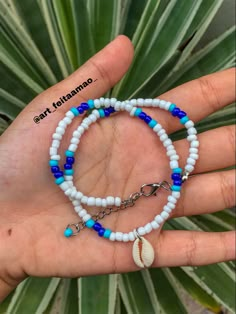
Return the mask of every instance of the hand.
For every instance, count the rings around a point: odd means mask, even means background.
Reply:
[[[34,99],[20,114],[2,136],[0,140],[1,153],[0,158],[0,200],[1,204],[0,221],[0,299],[5,297],[18,283],[29,275],[44,277],[48,276],[77,277],[95,274],[129,272],[137,269],[131,255],[132,243],[111,242],[99,237],[92,230],[84,229],[78,236],[67,239],[62,235],[67,223],[76,222],[80,219],[74,211],[70,201],[55,184],[48,165],[51,137],[58,122],[69,108],[87,99],[100,97],[120,80],[127,70],[132,60],[133,50],[131,43],[125,36],[119,36],[68,78],[45,91]],[[161,143],[146,125],[138,119],[132,118],[126,113],[119,113],[95,123],[82,138],[76,157],[75,185],[86,195],[102,196],[115,195],[125,198],[133,192],[137,192],[142,184],[164,180],[170,181],[169,162]],[[200,157],[197,163],[194,176],[185,183],[177,206],[171,217],[196,215],[215,212],[234,205],[234,170],[201,174],[234,165],[234,129],[231,125],[199,134],[200,146]],[[209,264],[233,259],[235,255],[234,232],[230,232],[162,231],[152,231],[146,238],[154,245],[156,256],[153,267]],[[195,122],[234,101],[234,70],[230,69],[225,71],[206,76],[178,87],[159,97],[174,102],[187,112],[190,118]],[[105,217],[102,221],[105,227],[126,232],[151,220],[162,208],[166,201],[167,192],[161,190],[157,196],[137,200],[136,206]],[[33,123],[33,118],[89,77],[97,80],[46,117],[37,124]],[[144,110],[160,122],[169,134],[181,127],[178,121],[162,110],[149,108]],[[180,164],[184,166],[188,151],[188,143],[185,139],[175,143],[177,151],[181,157]],[[77,117],[63,139],[61,155],[68,145],[72,133],[81,119]],[[93,213],[99,210],[93,207]]]

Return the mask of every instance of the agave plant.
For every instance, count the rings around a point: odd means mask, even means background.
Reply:
[[[177,85],[203,75],[230,67],[235,64],[235,27],[230,28],[199,51],[196,47],[224,0],[180,0],[112,0],[51,0],[25,1],[8,0],[0,2],[0,67],[1,71],[0,82],[0,127],[2,133],[20,111],[39,93],[66,77],[119,34],[125,34],[131,39],[135,48],[134,62],[126,75],[108,94],[124,99],[143,95],[154,97]],[[166,313],[176,314],[191,313],[182,296],[186,295],[214,313],[220,313],[222,307],[232,313],[235,311],[234,280],[235,262],[227,262],[201,267],[187,267],[152,269],[132,273],[89,277],[77,279],[49,278],[29,278],[20,284],[14,292],[10,294],[0,307],[0,313],[19,313],[23,314],[40,313]],[[213,231],[222,231],[233,230],[235,217],[233,211],[227,209],[213,214],[172,219],[164,225],[164,229],[179,229]],[[199,132],[220,126],[234,123],[234,104],[213,114],[196,125]],[[175,139],[180,139],[184,134],[180,131],[171,136]]]

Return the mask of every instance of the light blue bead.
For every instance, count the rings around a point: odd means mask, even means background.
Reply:
[[[142,109],[141,108],[137,108],[134,113],[134,116],[138,116],[142,111]]]
[[[168,111],[172,112],[173,110],[176,106],[175,104],[171,104],[168,110]]]
[[[181,186],[173,185],[172,184],[171,190],[174,191],[181,191]]]
[[[58,161],[56,160],[50,160],[49,163],[50,166],[58,166]]]
[[[180,119],[180,123],[183,124],[185,124],[188,120],[189,122],[189,120],[188,116],[184,116],[184,117]]]
[[[64,169],[64,174],[67,175],[73,175],[74,174],[74,170],[72,169],[66,169],[65,171]]]
[[[149,122],[148,126],[149,125],[152,129],[153,128],[157,125],[157,121],[153,119]]]
[[[78,110],[74,107],[73,107],[69,110],[76,116],[80,115],[79,114]]]
[[[171,170],[174,172],[172,173],[182,173],[182,168],[175,168]]]
[[[67,157],[73,157],[74,156],[74,152],[70,151],[71,150],[66,150],[65,155]]]
[[[100,117],[102,118],[106,116],[105,115],[104,110],[100,108],[101,109],[98,109]]]
[[[87,220],[85,224],[88,228],[92,228],[95,223],[96,222],[92,219],[88,219],[90,220]]]
[[[92,109],[96,106],[94,106],[94,101],[91,99],[90,98],[87,102],[87,104],[88,104],[90,109]]]
[[[65,237],[69,237],[73,235],[73,230],[71,228],[67,228],[66,230],[65,228],[64,235]]]
[[[59,185],[66,180],[64,178],[63,176],[58,178],[55,180],[55,182],[58,186]]]
[[[112,231],[110,229],[106,229],[103,236],[105,237],[103,238],[109,238],[111,234]]]

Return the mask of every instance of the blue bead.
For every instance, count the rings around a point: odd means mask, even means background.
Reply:
[[[104,228],[100,228],[99,232],[98,230],[98,234],[101,238],[104,234],[105,232],[105,229]]]
[[[111,113],[115,112],[115,111],[114,107],[111,106],[107,108],[109,111]]]
[[[172,110],[177,106],[175,104],[171,104],[168,110],[168,111],[172,112]]]
[[[72,165],[70,164],[66,164],[68,163],[64,164],[64,169],[72,169]]]
[[[73,107],[69,110],[76,116],[80,115],[79,114],[78,110],[76,109],[78,108]]]
[[[151,122],[152,118],[149,116],[147,114],[144,121],[148,124]]]
[[[108,108],[106,108],[105,110],[104,108],[104,113],[107,118],[110,114],[110,112]]]
[[[64,172],[65,175],[73,175],[74,174],[74,170],[72,169],[66,169]]]
[[[139,116],[139,115],[142,111],[142,109],[141,108],[137,108],[134,113],[134,116]]]
[[[172,116],[176,117],[180,111],[180,109],[176,107],[176,108],[173,109],[171,113],[172,115]]]
[[[54,173],[54,177],[57,178],[63,177],[63,175],[64,175],[62,171],[59,171]]]
[[[90,220],[87,220],[85,224],[88,228],[92,228],[94,226],[95,222],[93,219],[88,219]]]
[[[184,116],[184,117],[180,119],[180,123],[183,124],[185,124],[188,120],[189,122],[189,120],[188,116]]]
[[[157,121],[153,119],[149,122],[148,126],[149,125],[152,129],[153,128],[157,125]]]
[[[101,108],[99,109],[98,109],[100,117],[102,118],[105,117],[105,114],[103,109]]]
[[[147,116],[145,112],[140,112],[140,114],[138,116],[140,119],[145,120],[146,116]]]
[[[73,235],[73,230],[71,228],[67,228],[66,230],[65,228],[64,235],[65,237],[69,237]]]
[[[58,166],[58,161],[56,160],[50,160],[49,163],[50,166]]]
[[[65,155],[67,157],[73,157],[74,156],[74,152],[70,151],[71,150],[66,150]]]
[[[181,186],[178,186],[172,185],[171,190],[174,191],[181,191]]]
[[[180,168],[176,168],[172,169],[173,173],[182,173],[182,169]]]
[[[90,109],[93,109],[94,107],[94,101],[91,99],[90,98],[87,102],[89,106]]]
[[[103,236],[105,237],[103,238],[109,238],[111,234],[112,231],[110,229],[106,229]]]
[[[96,222],[93,226],[93,229],[98,232],[102,227],[102,225],[101,224]]]
[[[181,177],[180,173],[172,173],[171,177],[173,180],[177,180],[181,179]]]
[[[80,104],[81,108],[85,109],[83,110],[88,110],[89,109],[89,105],[86,103],[84,102]]]
[[[173,184],[177,186],[181,186],[182,184],[182,180],[174,180]]]
[[[52,166],[51,168],[51,172],[54,173],[60,171],[60,168],[57,166]]]
[[[78,106],[77,109],[80,114],[83,114],[84,110],[82,107]]]
[[[179,111],[179,113],[177,115],[178,118],[180,119],[186,116],[187,115],[186,112],[182,111]]]
[[[73,164],[75,160],[74,157],[67,157],[66,159],[66,163],[69,164],[73,165],[71,164]]]
[[[58,186],[59,185],[65,181],[64,177],[60,177],[56,179],[55,182]]]

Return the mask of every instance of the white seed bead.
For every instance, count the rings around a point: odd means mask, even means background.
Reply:
[[[81,201],[83,204],[87,204],[88,197],[84,195],[83,197],[82,195]]]
[[[169,213],[168,213],[165,211],[164,211],[160,214],[161,216],[165,221],[169,216]]]
[[[64,117],[62,121],[63,121],[68,125],[72,123],[72,119],[68,117]]]
[[[175,148],[172,144],[166,147],[166,149],[167,151],[171,150],[175,150]]]
[[[91,114],[89,117],[89,119],[93,122],[94,122],[98,119],[97,118],[95,114]]]
[[[195,165],[196,164],[196,160],[191,158],[188,158],[187,160],[187,164],[191,165]]]
[[[70,144],[68,149],[73,152],[75,152],[76,151],[78,146],[74,144]]]
[[[91,215],[90,214],[86,214],[87,215],[83,216],[83,219],[85,222],[89,220],[90,218],[91,220]]]
[[[110,235],[109,239],[112,241],[115,241],[116,237],[116,235],[113,231]]]
[[[51,155],[51,159],[54,160],[60,160],[60,155],[56,154],[55,155]]]
[[[152,230],[152,228],[151,223],[147,223],[144,227],[146,234],[150,233]]]
[[[152,99],[145,99],[144,102],[144,106],[151,106],[152,104]]]
[[[89,127],[89,125],[83,121],[80,126],[87,130]]]
[[[79,132],[77,131],[79,130],[75,130],[73,133],[73,137],[76,138],[80,139],[79,138],[81,137],[81,133]]]
[[[137,101],[137,105],[142,106],[143,106],[144,102],[144,99],[140,98],[138,98]]]
[[[158,107],[160,102],[160,99],[153,99],[152,104],[153,107]]]
[[[82,207],[80,206],[75,206],[74,208],[76,212],[77,213],[81,213],[79,212],[83,211]]]
[[[77,188],[74,188],[71,193],[70,197],[73,198],[75,197],[77,192],[76,189]]]
[[[151,223],[152,228],[154,229],[158,229],[160,226],[154,219]]]
[[[188,140],[186,141],[190,141],[190,142],[194,140],[197,140],[197,136],[195,135],[188,135],[186,139]]]
[[[185,127],[188,129],[194,126],[194,125],[193,121],[190,120],[185,123]]]
[[[58,125],[60,127],[61,127],[65,129],[67,127],[67,123],[66,125],[65,121],[61,120]]]
[[[197,130],[193,127],[191,127],[187,129],[187,133],[190,135],[196,135],[197,134]]]
[[[154,132],[158,133],[162,128],[162,127],[158,122],[153,129]]]
[[[95,109],[91,112],[98,118],[100,118],[100,115],[98,110]]]
[[[83,209],[84,210],[80,210],[79,213],[79,215],[81,218],[85,216],[87,213],[87,211]]]
[[[194,169],[193,165],[188,164],[185,166],[185,170],[189,172],[192,172]]]
[[[104,99],[105,101],[104,97],[100,97],[99,101],[100,99],[100,105],[103,106],[104,104]]]
[[[159,104],[159,107],[162,109],[164,109],[166,104],[166,101],[162,100],[161,100]]]
[[[73,179],[73,176],[68,176],[64,175],[65,182],[66,181],[68,181],[67,183],[69,184],[70,182],[68,182],[74,180]],[[73,186],[73,183],[72,184]]]
[[[176,191],[173,191],[172,194],[173,197],[177,199],[181,198],[180,197],[180,192]]]
[[[89,206],[94,206],[95,204],[95,197],[88,197],[87,204]]]
[[[170,156],[170,158],[171,162],[173,160],[179,160],[179,156],[177,155],[174,155]]]
[[[156,217],[154,218],[157,223],[160,224],[165,220],[159,215],[156,215],[158,216],[154,216]]]
[[[79,203],[77,200],[73,200],[72,203],[75,207],[76,206],[80,204]]]
[[[172,143],[172,142],[169,138],[167,139],[163,142],[163,146],[166,147],[173,144]]]
[[[172,149],[174,150],[168,150],[166,154],[168,156],[176,155],[176,150]]]
[[[146,234],[144,227],[139,227],[137,230],[139,235],[141,236]]]
[[[168,111],[171,104],[171,102],[166,102],[164,109]]]
[[[82,135],[83,134],[85,130],[83,126],[82,128],[81,124],[77,129],[78,133],[80,133]]]
[[[200,155],[192,153],[188,156],[191,158],[195,160],[196,160],[200,157],[198,156]]]
[[[52,147],[57,148],[60,146],[60,141],[58,140],[53,140],[52,143]]]
[[[119,111],[121,107],[121,102],[119,101],[117,101],[114,107],[116,111]]]
[[[133,107],[133,108],[130,112],[130,116],[134,116],[135,110],[136,112],[137,107]]]
[[[176,208],[175,207],[175,204],[171,202],[168,202],[166,206],[172,209]]]
[[[65,133],[65,129],[61,127],[57,127],[56,129],[56,133],[62,135]]]
[[[57,153],[57,148],[53,147],[50,147],[50,151],[49,149],[50,156],[58,154]]]
[[[116,240],[118,241],[122,241],[123,235],[123,233],[121,232],[116,232],[115,235]]]
[[[189,150],[190,154],[191,153],[197,154],[198,152],[198,148],[193,148],[192,146]]]
[[[129,234],[129,239],[130,241],[134,241],[135,239],[134,233],[132,232],[133,231],[129,232],[128,236]]]
[[[69,187],[68,183],[64,181],[65,182],[63,182],[59,185],[62,190],[65,191],[69,188]]]
[[[120,110],[125,110],[126,102],[124,101],[122,101],[120,105]]]
[[[171,169],[178,168],[178,162],[176,160],[172,160],[171,162],[170,160],[170,167]]]
[[[64,190],[64,194],[67,196],[70,196],[73,190],[72,188],[68,188],[65,192]]]
[[[83,196],[84,196],[82,192],[78,191],[76,194],[75,198],[80,200],[80,198],[81,200]]]
[[[167,199],[168,199],[168,201],[174,204],[178,203],[177,202],[177,199],[171,195],[169,195]]]
[[[69,111],[66,112],[65,116],[70,118],[71,119],[75,118],[74,117],[74,116],[73,112],[69,110]]]
[[[107,109],[110,105],[110,99],[109,98],[105,98],[104,103],[104,105]]]
[[[195,140],[191,142],[190,145],[190,146],[196,148],[194,147],[199,147],[199,141],[197,140]]]
[[[102,199],[102,207],[107,207],[107,203],[106,199]]]
[[[84,117],[83,123],[87,123],[85,124],[89,125],[91,124],[91,121],[87,116],[85,119]]]
[[[125,106],[125,110],[129,112],[131,112],[133,108],[130,104],[126,104]]]
[[[160,139],[162,142],[168,139],[168,137],[166,133],[163,133],[160,137]]]
[[[73,187],[73,182],[69,182],[71,181],[67,182],[69,186],[69,187]]]
[[[159,130],[157,134],[158,134],[159,137],[161,137],[161,135],[166,134],[165,130],[164,129],[160,129],[162,130]]]
[[[122,237],[123,242],[128,242],[129,240],[129,235],[126,233],[124,233]]]
[[[109,196],[106,198],[107,204],[108,205],[114,205],[114,200],[115,202],[114,197],[110,196]]]
[[[100,198],[96,198],[95,203],[96,206],[98,207],[102,205],[102,199]]]
[[[114,107],[115,104],[117,100],[116,98],[111,98],[110,101],[110,105]]]
[[[115,206],[120,206],[121,204],[121,198],[119,197],[115,197]]]
[[[169,213],[173,210],[168,206],[166,204],[163,208],[163,210],[167,212],[168,213]]]
[[[100,108],[100,100],[99,99],[95,99],[94,102],[95,109],[96,108]]]
[[[136,105],[137,104],[137,100],[136,99],[132,99],[128,102],[130,103],[132,107]]]
[[[75,137],[74,136],[71,140],[71,144],[78,144],[79,143],[79,139]]]
[[[62,135],[55,133],[54,133],[52,137],[53,139],[57,140],[61,140],[62,139]]]

